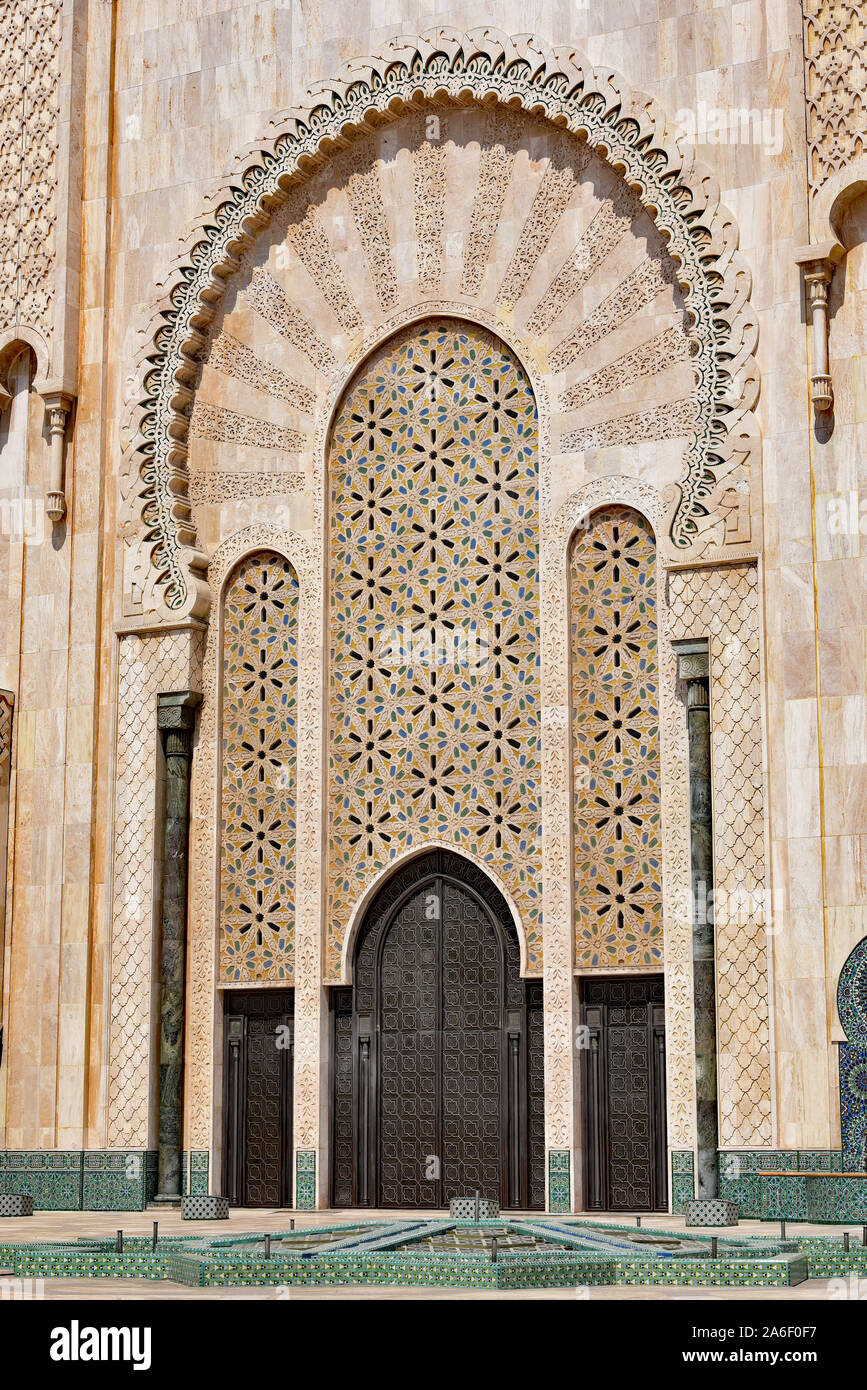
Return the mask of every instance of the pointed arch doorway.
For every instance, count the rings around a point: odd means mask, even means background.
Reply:
[[[544,1206],[544,1116],[541,983],[521,980],[519,948],[508,906],[497,888],[479,868],[459,855],[438,849],[408,863],[394,874],[371,902],[357,937],[352,988],[333,991],[333,1134],[332,1201],[335,1206],[445,1208],[452,1197],[474,1194],[496,1199],[504,1209]]]

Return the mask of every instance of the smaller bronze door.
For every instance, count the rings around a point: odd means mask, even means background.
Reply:
[[[232,992],[226,999],[225,1026],[225,1172],[224,1193],[233,1207],[291,1207],[292,1198],[292,1104],[294,1033],[293,991]]]
[[[582,1057],[585,1175],[584,1209],[591,1211],[650,1211],[667,1209],[667,1156],[665,1101],[664,983],[660,976],[586,978],[582,985]]]

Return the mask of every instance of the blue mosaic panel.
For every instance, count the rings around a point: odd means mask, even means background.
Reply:
[[[297,669],[298,579],[291,565],[277,554],[263,552],[248,557],[236,567],[227,586],[224,608],[222,687],[222,741],[220,911],[220,971],[223,982],[294,981]]]
[[[867,1048],[847,1043],[839,1045],[839,1078],[842,1150],[842,1169],[847,1172],[864,1172],[867,1167]]]
[[[659,705],[655,576],[657,548],[651,527],[638,512],[617,505],[595,513],[588,528],[577,531],[570,550],[571,665],[576,967],[661,966],[663,958]]]
[[[548,1211],[554,1213],[567,1213],[571,1211],[571,1169],[570,1154],[568,1150],[550,1150],[548,1154]]]
[[[329,891],[328,977],[339,979],[342,941],[354,907],[378,871],[404,851],[435,841],[461,847],[496,870],[516,901],[525,929],[529,970],[541,966],[541,771],[539,737],[538,420],[532,390],[519,362],[500,340],[484,330],[456,320],[438,319],[406,329],[379,349],[351,384],[334,423],[329,460],[330,550]]]
[[[316,1155],[314,1150],[296,1150],[296,1185],[295,1204],[297,1210],[313,1210],[316,1206]]]
[[[867,1049],[867,937],[858,943],[845,962],[839,978],[837,994],[838,1011],[848,1042]]]

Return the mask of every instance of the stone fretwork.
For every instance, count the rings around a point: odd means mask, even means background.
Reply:
[[[763,762],[760,622],[758,576],[753,565],[673,571],[668,579],[672,639],[708,638],[710,650],[711,747],[714,800],[714,919],[716,924],[719,1087],[719,1147],[767,1147],[772,1141],[768,960],[766,917],[768,893],[765,818],[765,775]]]
[[[864,99],[867,64],[864,57],[867,28],[863,4],[858,0],[802,0],[804,15],[805,80],[807,112],[808,172],[811,194],[815,196],[827,180],[867,152],[867,110]]]
[[[61,0],[3,0],[0,6],[0,165],[4,190],[0,207],[0,330],[19,324],[36,330],[48,346],[52,333],[55,247],[60,63]]]

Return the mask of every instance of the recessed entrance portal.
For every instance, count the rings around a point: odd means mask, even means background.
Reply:
[[[226,996],[224,1024],[225,1134],[226,1173],[224,1191],[232,1206],[290,1207],[292,1203],[292,1100],[294,1037],[294,991],[261,990],[230,993]]]
[[[544,1206],[544,1120],[541,984],[521,980],[518,944],[504,897],[478,868],[458,855],[438,850],[403,866],[374,898],[360,931],[355,954],[353,989],[333,991],[334,1102],[332,1199],[335,1205],[440,1209],[453,1197],[478,1192],[509,1209]]]
[[[583,1049],[584,1147],[586,1162],[585,1210],[647,1212],[667,1209],[667,1163],[666,1159],[664,981],[655,975],[613,978],[586,978],[582,985],[582,1022],[586,1030]]]

